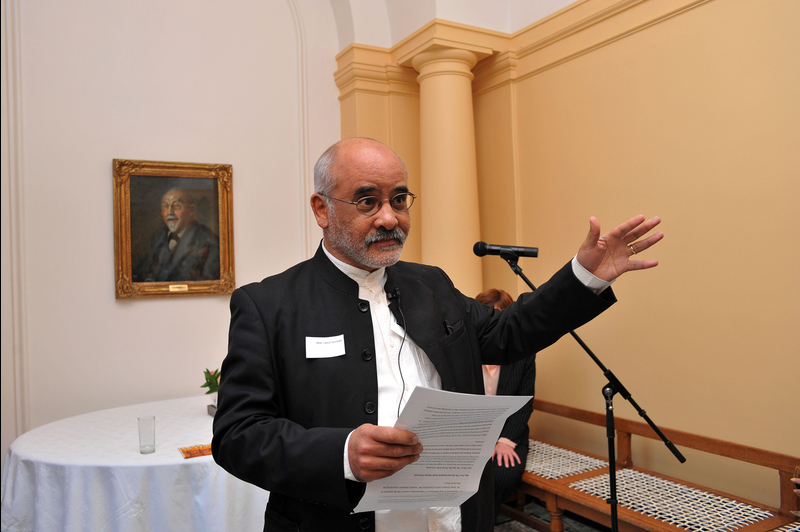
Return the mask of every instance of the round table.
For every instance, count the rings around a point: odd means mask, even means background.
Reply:
[[[212,417],[207,414],[208,396],[199,396],[140,404],[84,414],[44,425],[21,435],[9,447],[2,476],[2,532],[95,531],[116,532],[165,531],[173,532],[224,531],[259,531],[263,529],[263,516],[269,492],[235,478],[218,466],[210,455],[185,459],[178,448],[209,444],[212,437]],[[151,415],[156,417],[156,451],[151,454],[139,454],[137,417]]]

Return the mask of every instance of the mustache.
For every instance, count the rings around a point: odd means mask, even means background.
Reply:
[[[376,232],[370,235],[365,238],[365,247],[368,247],[372,244],[379,241],[393,239],[397,241],[401,245],[403,245],[407,237],[406,233],[405,233],[397,227],[391,230],[380,227]]]
[[[176,215],[172,214],[170,215],[168,215],[165,219],[165,221],[177,221],[178,219],[178,217]]]

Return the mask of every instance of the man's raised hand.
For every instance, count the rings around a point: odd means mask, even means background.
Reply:
[[[638,215],[623,223],[607,233],[601,235],[599,221],[594,217],[589,218],[590,226],[588,235],[578,251],[577,260],[586,269],[600,279],[611,281],[628,271],[652,268],[658,265],[658,260],[637,260],[632,257],[650,248],[665,236],[660,231],[640,240],[638,240],[660,223],[661,219],[657,216],[645,221],[644,215]]]

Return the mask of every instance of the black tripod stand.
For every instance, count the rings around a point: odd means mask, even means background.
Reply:
[[[666,437],[632,398],[630,394],[614,374],[604,366],[591,350],[578,336],[574,331],[569,331],[571,335],[602,370],[604,375],[608,379],[608,383],[603,386],[602,392],[605,403],[609,461],[609,497],[607,501],[611,508],[611,516],[612,532],[618,532],[616,475],[615,428],[613,409],[613,397],[618,393],[634,407],[638,413],[648,424],[665,444],[676,458],[682,463],[687,460]],[[512,251],[501,251],[500,255],[509,265],[514,273],[520,277],[534,292],[536,288],[524,274],[518,264],[519,255]]]

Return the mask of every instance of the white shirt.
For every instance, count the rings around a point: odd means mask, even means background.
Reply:
[[[359,285],[359,298],[369,302],[372,320],[378,383],[378,426],[394,426],[399,412],[407,402],[415,386],[441,389],[441,379],[435,367],[421,348],[409,337],[390,311],[388,299],[384,287],[386,279],[385,267],[371,273],[349,265],[332,256],[323,244],[323,250],[334,265]],[[460,507],[445,507],[413,510],[383,510],[375,512],[375,532],[399,531],[418,532],[426,530],[430,532],[461,532],[461,516]],[[345,478],[356,481],[349,464],[348,453],[349,435],[344,447],[343,458]],[[402,294],[398,303],[402,310]]]
[[[398,413],[406,403],[415,386],[441,389],[441,380],[437,370],[425,353],[404,331],[389,309],[389,303],[384,287],[386,279],[385,267],[371,272],[346,264],[332,255],[323,245],[323,250],[334,265],[359,285],[359,298],[369,302],[373,328],[378,384],[378,426],[393,426],[397,419]],[[446,507],[414,510],[383,510],[375,512],[375,532],[401,531],[416,532],[424,530],[431,532],[461,532],[461,516],[460,507]],[[598,294],[612,283],[598,279],[584,268],[573,258],[572,265],[573,271],[578,279]],[[343,448],[343,459],[345,478],[357,481],[350,467],[348,455],[349,435]],[[402,310],[402,294],[399,305]]]

